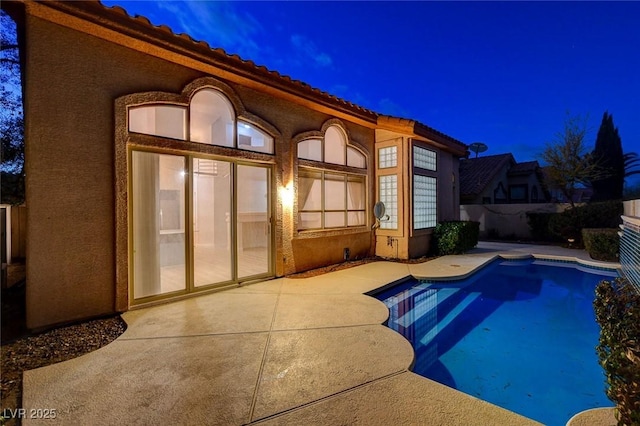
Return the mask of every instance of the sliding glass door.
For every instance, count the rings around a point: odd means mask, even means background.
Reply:
[[[269,272],[271,239],[270,235],[269,188],[269,169],[265,167],[246,165],[237,165],[237,224],[236,228],[238,275],[240,279],[258,275],[263,275]]]
[[[231,235],[232,191],[232,181],[231,177],[232,163],[224,161],[195,158],[192,160],[193,170],[193,242],[194,286],[198,287],[233,280],[233,255]]]
[[[183,157],[136,151],[132,152],[132,173],[133,265],[134,295],[135,299],[175,292],[183,292],[186,288],[186,279],[185,196],[186,192],[185,179],[185,161]]]
[[[171,294],[183,294],[212,286],[228,284],[254,278],[269,276],[272,272],[271,250],[270,167],[261,165],[243,164],[215,159],[190,157],[137,151],[133,151],[131,163],[131,197],[132,285],[134,302]]]

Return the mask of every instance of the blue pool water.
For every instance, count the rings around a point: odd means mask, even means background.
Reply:
[[[605,379],[595,351],[599,333],[593,310],[594,289],[599,281],[617,276],[615,271],[581,267],[574,263],[533,260],[493,262],[465,280],[420,282],[415,279],[375,295],[391,309],[388,326],[404,335],[414,347],[416,358],[413,372],[548,425],[564,425],[574,414],[590,408],[614,406],[605,395]]]

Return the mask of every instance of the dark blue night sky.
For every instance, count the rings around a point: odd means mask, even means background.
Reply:
[[[177,33],[184,33],[286,75],[377,112],[418,120],[466,143],[480,141],[490,146],[485,155],[513,152],[517,161],[533,160],[563,127],[567,113],[588,117],[589,133],[585,144],[591,150],[604,110],[610,111],[620,132],[624,152],[640,151],[640,2],[293,2],[141,1],[109,0],[103,4],[123,6],[130,14],[147,16],[154,25],[167,24]]]

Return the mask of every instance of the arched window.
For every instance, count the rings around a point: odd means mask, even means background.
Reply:
[[[234,147],[234,132],[235,114],[232,105],[224,95],[217,90],[209,89],[204,89],[195,93],[191,100],[190,107],[190,141],[222,146]]]
[[[338,125],[331,125],[326,130],[323,138],[313,137],[298,142],[298,159],[309,161],[298,168],[298,230],[316,229],[346,228],[366,225],[366,156],[354,147],[348,145],[347,133]]]
[[[233,105],[224,93],[211,87],[196,91],[188,106],[167,104],[150,104],[129,107],[129,132],[139,133],[168,138],[219,146],[235,148],[270,154],[274,153],[274,138],[253,123],[245,120],[237,120]]]
[[[252,124],[244,121],[239,120],[237,126],[238,144],[238,148],[253,151],[261,152],[270,154],[274,152],[274,138]]]

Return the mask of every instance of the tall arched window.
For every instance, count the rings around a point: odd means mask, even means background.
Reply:
[[[231,104],[227,98],[217,90],[209,89],[204,89],[195,93],[191,99],[190,108],[190,141],[229,147],[234,147],[234,133],[235,113]]]
[[[358,227],[366,225],[366,156],[354,147],[348,145],[348,139],[345,131],[337,125],[331,125],[325,131],[323,137],[311,137],[298,142],[298,157],[301,161],[298,171],[298,230]]]

